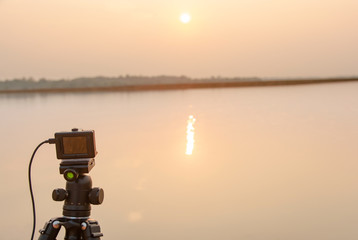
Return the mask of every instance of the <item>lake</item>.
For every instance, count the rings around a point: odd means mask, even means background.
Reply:
[[[0,177],[2,190],[0,194],[2,237],[8,240],[30,239],[32,227],[32,211],[27,179],[27,171],[29,160],[34,149],[40,142],[54,136],[55,132],[68,131],[75,127],[95,130],[98,153],[95,166],[90,173],[94,187],[104,187],[105,197],[103,205],[93,206],[91,217],[99,221],[105,239],[140,240],[144,239],[163,240],[276,240],[281,239],[300,240],[305,239],[326,240],[357,239],[358,232],[358,82],[295,86],[210,89],[136,92],[37,94],[0,94],[1,123],[0,128],[1,159]],[[38,231],[50,218],[62,215],[62,202],[54,202],[51,197],[53,188],[65,187],[65,180],[59,173],[59,162],[56,158],[55,145],[46,145],[41,147],[36,156],[32,167],[33,185],[37,210],[36,240],[39,236]],[[187,154],[188,139],[191,139],[192,154]],[[57,239],[63,239],[63,229]]]

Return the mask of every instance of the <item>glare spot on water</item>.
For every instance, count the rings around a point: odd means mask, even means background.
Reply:
[[[139,212],[130,212],[128,215],[128,221],[132,223],[138,222],[142,220],[143,218],[142,214]]]
[[[186,155],[192,155],[193,150],[194,146],[194,124],[196,120],[193,116],[194,115],[190,115],[187,122],[187,132],[186,130],[187,135],[186,136],[187,140],[186,151]]]
[[[143,160],[134,160],[133,163],[133,168],[137,168],[141,166],[143,162],[141,161]]]
[[[144,178],[140,178],[142,179],[139,179],[135,188],[136,190],[140,191],[144,189],[145,182],[148,181]]]

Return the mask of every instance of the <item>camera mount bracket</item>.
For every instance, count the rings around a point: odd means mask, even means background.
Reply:
[[[80,174],[89,173],[91,170],[95,165],[95,159],[92,159],[89,158],[85,159],[69,159],[63,160],[61,161],[59,171],[60,169],[60,174],[62,174],[66,171],[64,170],[71,169],[75,170]]]

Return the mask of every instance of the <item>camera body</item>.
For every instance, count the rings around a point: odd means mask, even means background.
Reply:
[[[57,158],[60,159],[78,159],[93,158],[97,155],[95,140],[95,134],[94,130],[84,131],[79,131],[76,127],[70,132],[61,132],[55,133],[56,148]]]
[[[82,174],[89,173],[91,169],[95,166],[95,160],[94,158],[97,154],[95,140],[95,134],[94,130],[89,130],[85,131],[75,128],[70,132],[59,132],[55,133],[55,137],[56,149],[57,158],[61,160],[60,167],[60,174],[63,174],[65,179],[68,181],[74,181]]]

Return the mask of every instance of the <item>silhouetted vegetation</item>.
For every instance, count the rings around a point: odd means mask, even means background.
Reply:
[[[26,78],[0,81],[0,90],[24,90],[47,89],[62,89],[85,88],[117,87],[126,86],[135,86],[158,85],[183,84],[211,83],[220,81],[227,82],[237,82],[258,81],[258,78],[224,78],[216,77],[201,79],[194,79],[183,76],[157,76],[153,77],[143,76],[133,76],[125,75],[127,76],[111,77],[84,77],[67,80],[62,79],[58,80],[51,80],[43,79],[35,80],[31,78]]]
[[[26,78],[0,81],[0,93],[33,92],[68,92],[97,91],[132,91],[155,90],[186,89],[199,88],[241,87],[256,86],[267,86],[290,85],[337,82],[358,81],[358,78],[350,77],[352,78],[300,79],[265,80],[258,78],[230,78],[216,77],[195,79],[184,76],[156,76],[152,77],[144,76],[135,76],[125,75],[127,76],[109,77],[83,77],[70,80],[61,79],[57,80],[53,80],[43,79],[35,80],[31,78]]]

